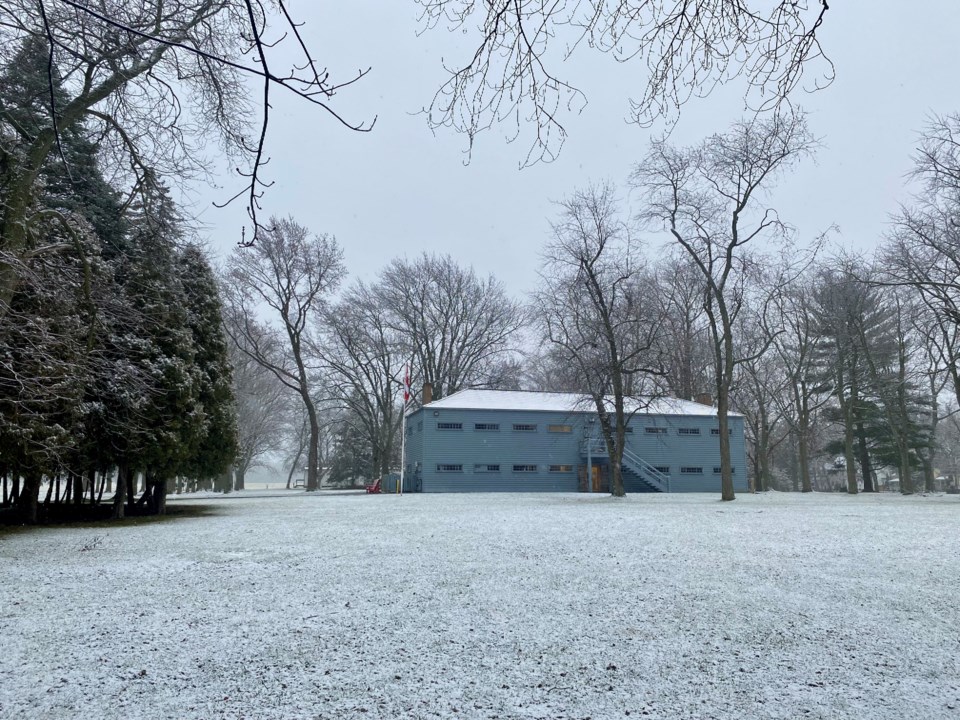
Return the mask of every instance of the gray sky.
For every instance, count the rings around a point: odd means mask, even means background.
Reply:
[[[335,98],[336,108],[354,121],[379,116],[372,134],[350,133],[312,105],[277,93],[267,150],[271,159],[266,176],[276,182],[264,198],[265,214],[291,215],[315,232],[332,232],[344,248],[351,277],[370,278],[390,257],[443,251],[483,273],[494,272],[515,295],[534,288],[539,255],[556,209],[550,204],[588,181],[609,178],[624,188],[630,169],[663,126],[646,129],[627,123],[628,97],[640,94],[645,78],[640,64],[617,65],[610,57],[585,51],[554,71],[586,92],[589,102],[582,114],[563,117],[570,135],[557,162],[518,169],[528,147],[522,139],[509,145],[504,137],[516,129],[508,126],[479,137],[471,164],[464,165],[465,138],[447,130],[432,134],[420,111],[445,78],[440,62],[462,63],[474,46],[462,36],[437,29],[418,38],[417,5],[411,0],[353,0],[337,3],[293,3],[294,15],[308,24],[301,30],[318,59],[341,81],[358,68],[372,66],[370,75]],[[825,143],[815,159],[782,180],[770,201],[806,240],[836,222],[844,245],[866,252],[884,233],[889,212],[906,196],[905,179],[919,131],[930,113],[960,111],[954,32],[960,25],[960,4],[953,0],[927,0],[921,14],[911,3],[885,2],[833,2],[821,33],[822,44],[836,65],[836,81],[824,91],[794,98],[810,113],[811,128]],[[683,145],[722,130],[742,115],[742,84],[687,103],[671,139]],[[194,208],[206,225],[211,248],[224,255],[237,242],[245,218],[242,203],[225,210],[210,207],[211,200],[224,200],[240,186],[226,171],[220,177],[221,188],[198,188]],[[649,235],[651,246],[662,240]]]

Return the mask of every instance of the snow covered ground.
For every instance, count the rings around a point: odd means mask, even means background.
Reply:
[[[17,718],[621,718],[960,718],[960,500],[955,497],[848,496],[769,494],[722,504],[713,496],[633,496],[624,500],[576,495],[406,495],[238,493],[225,498],[172,499],[170,503],[203,503],[214,514],[130,525],[23,530],[0,535],[0,718]]]

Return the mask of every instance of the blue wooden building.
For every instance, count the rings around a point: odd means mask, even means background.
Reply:
[[[489,491],[609,491],[609,462],[592,401],[578,394],[516,391],[464,390],[425,405],[405,417],[405,490],[426,492]],[[628,424],[622,469],[626,492],[720,492],[719,433],[715,408],[694,402],[661,397],[644,407],[636,406]],[[747,489],[743,417],[732,413],[729,420],[735,490]]]

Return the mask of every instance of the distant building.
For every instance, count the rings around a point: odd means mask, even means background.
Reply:
[[[485,390],[464,390],[425,404],[405,418],[405,490],[426,492],[539,491],[576,491],[609,492],[610,472],[609,462],[592,401],[578,394]],[[720,492],[719,428],[715,409],[702,403],[659,397],[645,408],[637,406],[629,422],[622,469],[626,492]],[[730,414],[729,426],[735,489],[747,490],[743,416]]]

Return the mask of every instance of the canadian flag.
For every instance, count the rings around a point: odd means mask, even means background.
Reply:
[[[408,364],[405,368],[404,383],[404,406],[408,403],[411,393],[411,386],[410,367]]]

